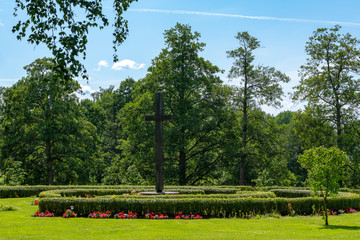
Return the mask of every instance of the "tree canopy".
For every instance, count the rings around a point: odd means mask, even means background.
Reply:
[[[25,67],[26,75],[10,88],[0,87],[0,181],[4,180],[6,184],[151,184],[155,183],[154,158],[154,123],[143,120],[145,115],[153,114],[155,92],[163,92],[164,114],[173,114],[174,120],[164,122],[164,162],[165,184],[196,185],[207,184],[232,185],[281,186],[307,186],[306,178],[313,179],[313,174],[304,168],[316,168],[297,161],[300,155],[309,162],[323,152],[331,152],[331,156],[336,155],[332,147],[337,147],[347,154],[345,165],[350,177],[342,180],[339,186],[354,188],[360,186],[360,164],[359,77],[359,41],[350,35],[340,33],[340,27],[317,29],[305,47],[309,57],[301,68],[301,80],[292,98],[306,101],[305,109],[295,112],[287,111],[274,115],[264,112],[264,105],[279,107],[283,96],[282,84],[290,81],[287,76],[275,68],[255,64],[256,52],[261,42],[247,32],[239,32],[235,37],[239,45],[233,50],[224,53],[234,61],[227,78],[239,81],[237,86],[226,84],[222,78],[224,71],[202,56],[207,46],[201,39],[201,34],[192,30],[190,25],[178,23],[164,32],[164,47],[153,60],[144,77],[136,80],[131,78],[122,79],[118,85],[100,89],[92,94],[90,98],[79,97],[80,86],[67,62],[61,69],[59,59],[44,58],[37,60]],[[95,21],[99,21],[95,27],[105,27],[101,12],[94,11],[102,6],[102,1],[49,1],[17,1],[19,9],[36,12],[35,3],[39,4],[39,9],[47,8],[50,3],[56,12],[47,12],[39,19],[33,19],[40,24],[62,21],[63,26],[52,36],[52,25],[40,30],[34,35],[49,34],[49,45],[61,30],[70,35],[70,26],[79,27],[70,14],[67,19],[61,20],[61,15],[68,7],[74,15],[83,8],[95,17],[80,24],[86,24]],[[27,31],[37,27],[30,20],[27,30],[22,28],[23,21],[19,26],[19,31]],[[125,9],[133,1],[113,1]],[[318,147],[321,153],[313,153]],[[80,30],[86,35],[86,28]]]
[[[116,52],[118,46],[125,40],[128,33],[128,29],[127,22],[122,15],[129,7],[131,3],[138,0],[114,0],[113,5],[115,16],[114,20],[110,21],[104,13],[102,0],[64,0],[60,1],[56,0],[15,0],[16,5],[14,15],[18,16],[19,12],[24,11],[28,17],[26,20],[19,20],[12,30],[16,34],[19,40],[26,38],[29,43],[38,45],[42,43],[46,45],[53,55],[57,66],[55,69],[57,73],[63,75],[63,84],[67,84],[71,77],[81,75],[87,79],[86,69],[79,59],[79,55],[85,59],[86,55],[86,48],[88,40],[87,36],[90,28],[97,28],[102,29],[110,25],[114,28],[113,36],[114,36],[113,44],[114,52],[114,62],[118,59]]]

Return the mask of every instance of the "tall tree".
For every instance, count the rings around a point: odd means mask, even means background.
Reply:
[[[333,28],[318,28],[309,39],[306,45],[305,50],[308,55],[305,65],[301,66],[300,76],[301,76],[300,84],[295,87],[294,100],[304,100],[308,101],[308,107],[313,109],[312,111],[321,115],[322,120],[333,126],[336,131],[337,137],[337,147],[343,149],[344,126],[358,117],[358,111],[360,104],[360,82],[359,78],[360,70],[360,41],[352,36],[348,33],[344,34],[339,33],[341,26],[336,26]]]
[[[254,58],[253,51],[260,47],[260,42],[254,37],[250,36],[248,32],[239,32],[235,37],[239,42],[239,48],[227,52],[229,58],[234,58],[234,63],[228,75],[230,79],[240,79],[240,85],[237,90],[236,96],[234,100],[235,103],[242,113],[241,126],[241,146],[239,176],[239,184],[242,185],[245,183],[245,179],[244,168],[248,159],[248,147],[254,136],[251,136],[249,132],[249,118],[252,118],[249,114],[251,109],[264,104],[276,107],[276,106],[280,106],[280,102],[283,92],[280,83],[289,81],[288,77],[272,67],[262,66],[254,66],[253,64]]]
[[[219,150],[225,139],[221,130],[227,116],[227,100],[230,92],[229,88],[222,85],[220,79],[216,74],[220,72],[219,68],[199,56],[205,45],[199,41],[200,33],[192,31],[190,25],[178,24],[164,33],[166,47],[161,52],[153,61],[148,70],[148,75],[138,83],[136,100],[138,104],[133,103],[132,107],[144,104],[148,110],[147,114],[151,114],[153,110],[153,94],[157,91],[163,92],[165,113],[174,115],[174,121],[164,122],[164,135],[165,169],[166,179],[176,180],[180,185],[195,184],[211,176],[224,155]],[[153,146],[153,130],[149,131],[145,130],[152,126],[152,123],[142,123],[141,134],[150,133],[149,140]],[[129,126],[138,122],[133,117]],[[143,141],[139,147],[145,147]],[[129,139],[135,139],[129,135]],[[153,163],[152,154],[150,159]]]
[[[91,153],[95,152],[97,139],[95,126],[83,119],[75,92],[81,87],[75,80],[71,80],[67,87],[60,84],[59,77],[53,70],[55,63],[51,58],[37,59],[37,60],[25,67],[28,75],[3,93],[4,111],[1,120],[4,143],[1,148],[2,160],[10,162],[19,162],[26,173],[25,184],[36,184],[73,183],[84,183],[88,181],[89,177],[87,170],[91,167]]]
[[[134,79],[128,78],[121,82],[119,88],[115,90],[115,86],[110,86],[109,88],[105,89],[100,88],[100,90],[92,94],[93,100],[87,99],[83,100],[81,103],[84,113],[89,121],[93,123],[97,127],[97,131],[102,143],[99,144],[100,150],[100,155],[97,160],[99,165],[96,171],[96,182],[99,183],[106,180],[106,183],[117,184],[122,182],[110,180],[115,178],[108,176],[104,179],[107,172],[116,170],[120,166],[115,166],[121,157],[121,150],[119,146],[122,139],[122,130],[123,126],[119,122],[117,116],[125,104],[132,101],[132,90],[135,83]]]
[[[44,43],[54,56],[57,66],[56,71],[61,74],[66,78],[60,80],[67,84],[71,77],[81,75],[87,78],[85,66],[78,60],[78,56],[82,55],[85,60],[86,54],[86,47],[88,40],[87,35],[90,28],[95,27],[101,29],[109,25],[109,18],[104,14],[102,0],[64,0],[60,1],[56,0],[15,0],[16,5],[14,15],[17,16],[19,11],[24,11],[29,16],[25,21],[20,20],[13,28],[13,32],[17,34],[17,38],[20,40],[28,35],[27,40],[29,43],[36,44]],[[138,0],[114,0],[113,5],[115,16],[112,26],[114,30],[113,34],[114,38],[113,43],[115,52],[113,61],[117,61],[116,49],[125,39],[128,33],[128,29],[127,22],[122,15],[129,7],[131,3]]]

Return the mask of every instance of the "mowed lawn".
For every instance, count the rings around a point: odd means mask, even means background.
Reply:
[[[0,211],[0,239],[113,239],[360,239],[360,214],[348,214],[337,216],[330,216],[329,221],[331,225],[327,227],[324,226],[321,217],[291,217],[271,218],[249,219],[215,219],[193,220],[155,220],[137,219],[133,220],[111,219],[89,219],[85,218],[65,219],[59,217],[51,218],[35,218],[30,216],[36,211],[38,207],[30,205],[34,198],[16,198],[14,199],[0,199],[0,204],[16,206],[21,209],[14,211]]]

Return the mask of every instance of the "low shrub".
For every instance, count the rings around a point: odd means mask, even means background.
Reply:
[[[202,189],[205,193],[206,194],[235,194],[238,190],[235,188],[225,188],[211,187],[207,187]]]
[[[304,198],[294,198],[290,200],[287,198],[263,198],[261,199],[249,198],[160,198],[136,198],[132,197],[128,198],[96,198],[92,199],[86,198],[44,198],[39,201],[39,209],[43,212],[47,210],[56,214],[61,214],[72,205],[79,216],[88,216],[89,213],[97,211],[102,212],[109,211],[113,213],[124,211],[132,212],[136,212],[142,215],[149,212],[165,212],[170,215],[174,216],[178,212],[195,212],[201,215],[209,217],[215,217],[244,216],[277,212],[283,215],[288,214],[288,205],[291,201],[292,209],[296,214],[308,215],[313,213],[314,209],[319,210],[323,204],[323,199],[310,197]],[[329,209],[335,210],[349,208],[358,208],[360,205],[360,196],[355,197],[345,197],[329,198],[328,205]]]
[[[19,209],[20,208],[14,207],[16,206],[4,205],[0,204],[0,211],[15,211]]]
[[[313,193],[313,192],[309,190],[305,190],[291,189],[273,189],[269,191],[273,192],[277,197],[286,198],[293,198],[310,197]]]
[[[100,190],[110,190],[114,191],[117,190],[118,192],[129,193],[133,190],[137,192],[148,191],[154,191],[154,186],[143,186],[121,185],[108,186],[106,185],[86,185],[72,186],[74,185],[66,186],[46,186],[41,185],[37,186],[0,186],[0,198],[9,198],[22,197],[39,196],[40,193],[44,191],[57,190],[62,190],[83,189],[88,189],[88,195],[91,191]],[[164,191],[174,192],[178,192],[181,194],[226,194],[224,193],[230,194],[235,193],[245,187],[208,186],[167,186]],[[251,187],[248,188],[251,189]]]

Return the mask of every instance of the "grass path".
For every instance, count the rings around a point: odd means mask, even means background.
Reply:
[[[329,219],[330,226],[324,227],[322,217],[293,217],[250,219],[215,219],[193,220],[148,220],[144,219],[128,220],[106,219],[89,219],[85,218],[65,219],[59,217],[53,218],[34,218],[30,216],[37,210],[37,206],[30,205],[32,198],[18,198],[14,199],[0,199],[0,204],[7,205],[11,205],[21,208],[16,211],[0,211],[0,240],[9,239],[360,239],[360,214],[349,214],[337,216],[331,216]]]

